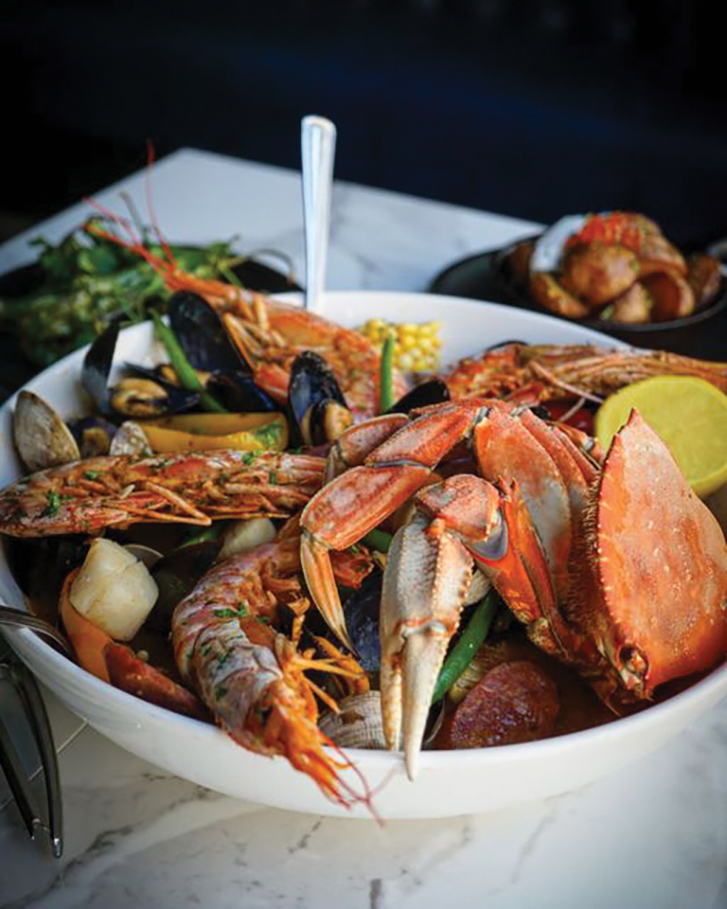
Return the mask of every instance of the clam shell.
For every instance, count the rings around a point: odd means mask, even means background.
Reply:
[[[22,461],[30,471],[37,471],[71,462],[80,458],[79,448],[69,428],[52,407],[41,398],[30,391],[24,390],[19,393],[13,415],[13,437]]]
[[[339,702],[340,713],[326,713],[319,721],[320,730],[338,745],[344,748],[385,749],[386,745],[383,728],[380,693],[376,691],[371,691],[364,694],[350,696]]]
[[[130,454],[142,456],[147,456],[153,453],[146,436],[141,426],[137,423],[133,421],[125,421],[119,428],[114,437],[111,443],[110,454],[114,455],[125,454]]]

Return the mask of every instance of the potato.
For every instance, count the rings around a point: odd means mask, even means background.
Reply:
[[[254,518],[246,520],[235,521],[225,532],[223,546],[217,559],[221,561],[236,554],[253,548],[259,545],[271,542],[276,534],[275,525],[268,518]]]
[[[71,587],[69,597],[72,605],[79,613],[116,640],[129,641],[136,635],[157,600],[158,589],[146,566],[121,545],[109,540],[101,538],[93,541],[86,559]]]
[[[648,275],[642,279],[642,283],[652,298],[652,321],[666,321],[684,317],[689,315],[694,311],[695,305],[694,293],[687,281],[682,278],[666,272],[661,272]]]
[[[626,323],[644,323],[650,320],[652,301],[651,297],[641,282],[637,281],[624,293],[612,301],[613,309],[610,318],[614,321]]]
[[[623,246],[608,245],[595,241],[588,244],[577,244],[567,252],[559,277],[560,284],[571,294],[596,306],[602,305],[624,293],[638,277],[640,271],[639,260],[636,254]]]
[[[529,292],[533,299],[547,310],[561,316],[569,318],[586,318],[590,313],[590,307],[567,291],[558,282],[552,274],[543,272],[533,272],[530,278]]]
[[[722,277],[719,260],[712,256],[705,254],[694,254],[687,259],[688,269],[686,279],[692,289],[695,299],[695,309],[705,305],[713,299],[719,291],[722,281]]]

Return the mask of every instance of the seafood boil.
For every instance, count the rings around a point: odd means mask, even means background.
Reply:
[[[707,507],[694,495],[660,438],[636,412],[605,452],[592,437],[588,419],[613,390],[653,374],[698,376],[727,391],[727,366],[650,352],[510,344],[472,355],[410,390],[412,376],[395,382],[397,406],[380,414],[380,353],[372,346],[348,346],[354,333],[296,309],[295,319],[275,302],[169,274],[178,285],[169,318],[201,387],[183,389],[175,369],[126,366],[119,379],[112,332],[90,348],[81,379],[94,413],[68,421],[42,401],[18,397],[15,442],[29,472],[0,492],[0,529],[17,566],[35,559],[54,568],[43,577],[46,603],[38,593],[39,580],[24,579],[31,605],[60,624],[84,669],[135,696],[220,727],[245,749],[286,759],[339,804],[373,803],[365,779],[355,788],[341,772],[357,763],[343,748],[376,747],[402,751],[412,779],[421,748],[488,747],[531,741],[600,724],[669,696],[721,662],[727,650],[727,551],[722,531]],[[436,690],[460,643],[485,614],[477,645],[442,696]],[[233,350],[231,359],[206,339],[201,353],[186,337],[175,309],[190,318],[195,342],[209,332]],[[210,399],[227,412],[202,411]]]

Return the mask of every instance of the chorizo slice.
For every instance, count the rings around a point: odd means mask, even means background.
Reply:
[[[502,663],[489,671],[471,690],[455,710],[448,728],[449,745],[453,748],[469,748],[521,743],[545,738],[553,733],[560,706],[557,686],[548,673],[540,666],[528,659]]]

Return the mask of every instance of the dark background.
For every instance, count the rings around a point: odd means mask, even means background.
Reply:
[[[724,40],[714,21],[716,5],[684,0],[369,0],[266,0],[83,2],[5,2],[0,8],[0,67],[3,89],[3,166],[0,170],[0,229],[5,237],[144,165],[146,138],[153,139],[159,157],[186,145],[298,168],[300,117],[312,112],[331,117],[338,125],[337,178],[547,222],[571,212],[616,208],[640,210],[655,218],[675,242],[693,247],[727,234],[727,82],[722,61]]]

